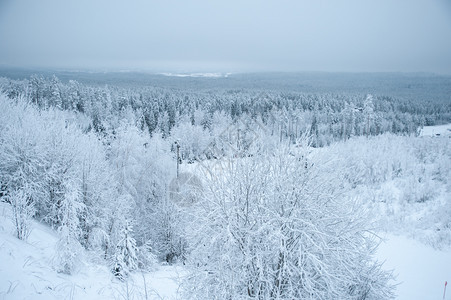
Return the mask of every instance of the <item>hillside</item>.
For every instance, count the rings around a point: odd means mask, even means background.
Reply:
[[[184,267],[161,265],[153,272],[135,273],[126,284],[113,277],[105,265],[94,263],[95,259],[86,252],[75,275],[66,275],[56,272],[52,265],[52,261],[55,251],[55,246],[58,238],[56,232],[44,225],[33,222],[33,230],[27,242],[19,240],[13,236],[13,227],[8,215],[10,211],[10,207],[4,203],[0,203],[0,275],[0,299],[144,299],[180,299],[177,295],[179,283],[185,272]],[[450,280],[451,250],[440,251],[401,235],[383,234],[384,240],[379,247],[377,255],[378,259],[385,261],[384,268],[393,269],[397,277],[397,299],[403,300],[414,299],[441,299],[445,280]],[[451,299],[450,291],[445,299]]]
[[[53,265],[58,237],[56,232],[47,226],[34,221],[32,223],[32,231],[26,243],[14,237],[14,227],[11,221],[9,204],[0,203],[0,299],[46,299],[133,299],[176,299],[178,283],[184,272],[183,267],[176,266],[158,265],[153,272],[135,272],[126,282],[122,282],[115,278],[104,264],[96,263],[96,257],[91,253],[83,252],[80,263],[73,275],[68,275],[57,272]]]

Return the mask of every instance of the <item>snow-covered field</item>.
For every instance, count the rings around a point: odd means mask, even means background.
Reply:
[[[442,136],[447,137],[451,136],[451,124],[444,124],[446,125],[428,126],[424,126],[420,133],[420,136]]]
[[[55,254],[55,249],[58,238],[56,232],[46,226],[33,221],[32,225],[33,229],[26,243],[14,237],[14,228],[10,218],[10,206],[4,203],[0,203],[0,299],[86,299],[177,299],[178,282],[185,272],[182,266],[159,266],[154,272],[142,273],[134,273],[126,283],[116,280],[106,266],[94,263],[95,259],[85,252],[82,263],[74,275],[67,275],[56,272],[52,265],[52,261]]]

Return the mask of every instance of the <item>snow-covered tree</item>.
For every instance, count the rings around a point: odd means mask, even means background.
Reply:
[[[380,269],[380,265],[371,258],[375,245],[365,217],[354,203],[342,195],[340,178],[330,176],[331,165],[308,154],[307,148],[296,150],[283,149],[275,154],[236,160],[218,176],[213,176],[206,184],[205,196],[199,205],[198,218],[190,230],[195,233],[191,240],[192,250],[190,265],[193,271],[185,286],[189,298],[229,299],[386,299],[392,297],[391,288],[388,284],[391,275]]]
[[[27,239],[31,231],[31,220],[35,213],[34,204],[32,198],[26,191],[26,187],[17,190],[11,191],[8,196],[8,200],[12,207],[14,226],[15,224],[16,234],[17,238],[23,240]]]
[[[58,271],[67,274],[72,274],[79,262],[81,251],[81,246],[79,242],[80,233],[81,233],[79,225],[79,215],[85,206],[81,202],[81,196],[79,188],[79,185],[74,182],[66,181],[64,184],[64,197],[60,206],[61,221],[59,228],[58,227],[59,239],[57,245],[55,261],[56,267]]]
[[[364,116],[365,128],[365,132],[368,137],[372,132],[371,127],[374,117],[374,111],[373,96],[370,94],[368,94],[364,103],[363,112]]]
[[[123,279],[128,276],[129,272],[135,270],[138,266],[138,249],[136,245],[136,240],[132,237],[133,227],[128,220],[126,221],[121,231],[120,235],[120,239],[116,247],[113,263],[112,271],[115,276],[120,279]]]
[[[13,213],[13,221],[16,227],[16,236],[21,239],[26,239],[30,231],[29,222],[30,218],[34,216],[36,211],[37,205],[42,199],[44,182],[43,177],[44,173],[43,164],[43,154],[39,150],[39,143],[42,136],[42,132],[36,131],[42,124],[36,111],[22,102],[23,99],[19,99],[19,104],[14,104],[0,95],[0,110],[3,112],[0,116],[0,174],[1,192],[5,200],[12,205]]]
[[[54,75],[53,74],[49,88],[49,96],[48,103],[49,105],[58,109],[62,109],[63,107],[63,101],[61,97],[60,84],[60,82],[58,78]]]
[[[89,149],[89,154],[80,150],[80,165],[77,166],[77,177],[80,183],[81,201],[84,206],[79,216],[81,233],[80,240],[81,244],[86,248],[91,249],[97,249],[105,246],[107,236],[109,215],[113,206],[117,207],[116,192],[116,182],[114,179],[112,170],[106,158],[106,154],[100,141],[92,134],[92,133],[88,133],[80,144],[80,148]]]
[[[117,131],[116,136],[111,145],[110,160],[117,185],[118,202],[115,207],[128,206],[118,211],[119,216],[112,218],[110,224],[116,226],[123,222],[123,218],[133,219],[137,225],[133,233],[139,247],[151,241],[153,250],[161,256],[165,256],[169,253],[165,237],[168,231],[172,232],[177,226],[179,220],[172,215],[176,212],[171,209],[167,194],[169,181],[175,174],[175,162],[168,151],[169,143],[156,133],[151,139],[145,132],[139,131],[137,127],[124,124]],[[116,216],[114,208],[110,215]],[[111,226],[109,232],[115,233]],[[168,217],[171,221],[167,222]]]

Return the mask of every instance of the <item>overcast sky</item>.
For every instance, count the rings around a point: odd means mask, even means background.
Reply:
[[[208,0],[180,1],[164,0],[160,1],[70,0],[0,0],[0,63],[9,65],[72,68],[143,69],[159,71],[200,71],[221,72],[258,71],[401,71],[406,72],[419,71],[451,74],[451,0],[354,0],[306,1],[296,0],[260,1],[234,0],[220,1]]]

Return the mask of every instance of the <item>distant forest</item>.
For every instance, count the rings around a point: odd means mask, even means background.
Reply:
[[[63,80],[54,75],[32,75],[26,79],[18,79],[26,76],[26,72],[9,72],[11,78],[0,78],[0,90],[10,98],[24,97],[30,102],[43,109],[51,107],[84,114],[90,119],[85,130],[92,130],[100,134],[114,133],[120,122],[124,118],[152,136],[157,131],[166,139],[171,136],[179,138],[181,128],[193,132],[197,132],[210,142],[214,135],[237,121],[250,119],[257,120],[271,136],[276,136],[280,141],[287,140],[294,142],[302,133],[309,132],[313,137],[313,146],[324,146],[334,141],[347,139],[352,136],[377,135],[386,132],[415,135],[422,126],[437,125],[451,122],[451,78],[424,74],[342,74],[338,73],[274,74],[240,74],[217,78],[167,77],[169,76],[135,73],[103,73],[63,72],[57,73]],[[193,156],[183,153],[184,158]]]

